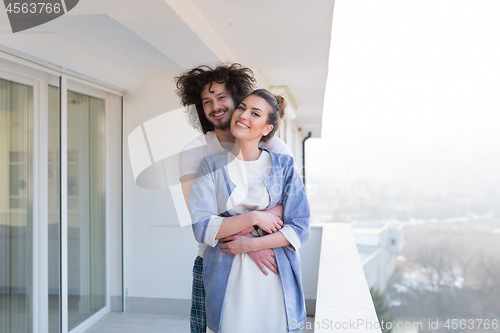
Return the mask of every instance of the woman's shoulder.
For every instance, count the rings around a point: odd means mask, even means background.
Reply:
[[[293,157],[287,154],[271,152],[269,152],[271,156],[272,164],[272,174],[277,175],[281,175],[287,179],[296,172],[296,168],[295,163]]]
[[[270,154],[273,161],[274,163],[275,161],[278,165],[285,166],[294,166],[294,159],[291,155],[283,153],[279,153],[271,151],[268,150],[269,154]]]

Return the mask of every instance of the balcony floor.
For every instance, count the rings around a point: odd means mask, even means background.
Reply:
[[[185,333],[190,331],[189,316],[181,316],[157,314],[125,313],[111,312],[86,331],[84,333]]]
[[[84,333],[189,333],[189,317],[185,316],[163,315],[155,314],[123,313],[111,312],[86,331]],[[312,322],[315,318],[309,317],[307,319]],[[313,332],[312,330],[304,330],[304,333]]]

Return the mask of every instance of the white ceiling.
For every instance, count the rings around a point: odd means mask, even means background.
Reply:
[[[259,70],[270,85],[286,85],[298,105],[296,123],[303,128],[305,134],[311,130],[314,138],[320,136],[323,105],[327,75],[334,1],[328,0],[305,1],[301,0],[255,0],[251,1],[192,0],[204,17],[209,21],[216,32],[229,47],[235,56],[242,64]]]
[[[315,138],[321,135],[321,122],[327,73],[334,0],[318,0],[311,2],[300,0],[247,1],[205,0],[84,0],[66,15],[43,25],[14,35],[8,32],[10,29],[5,11],[0,14],[0,43],[26,53],[35,53],[43,60],[54,62],[76,71],[83,71],[101,80],[126,89],[137,86],[148,73],[160,70],[165,67],[180,71],[201,64],[213,64],[223,61],[237,61],[254,70],[259,80],[270,85],[286,85],[297,104],[297,125],[303,129],[305,136],[310,130]]]

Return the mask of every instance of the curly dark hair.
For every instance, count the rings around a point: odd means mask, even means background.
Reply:
[[[225,83],[225,86],[232,98],[236,106],[253,90],[255,83],[252,70],[248,68],[243,67],[238,63],[232,64],[222,64],[214,68],[205,65],[199,66],[188,71],[175,78],[176,84],[176,91],[181,99],[181,103],[186,107],[190,105],[195,105],[196,111],[188,109],[187,114],[188,120],[191,125],[205,134],[210,131],[214,131],[214,126],[206,117],[204,112],[201,98],[201,94],[206,84],[216,82],[220,84]]]

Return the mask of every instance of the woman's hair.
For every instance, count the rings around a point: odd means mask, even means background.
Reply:
[[[265,136],[261,137],[261,142],[268,142],[274,135],[279,127],[280,121],[284,118],[286,109],[287,103],[283,96],[279,95],[275,95],[271,93],[265,89],[257,89],[250,93],[248,96],[254,95],[260,97],[265,100],[270,107],[268,115],[267,124],[273,125],[273,129]]]
[[[222,64],[214,68],[204,65],[192,69],[175,78],[176,83],[177,93],[181,99],[181,103],[186,107],[190,105],[195,105],[196,113],[192,108],[187,110],[187,115],[188,121],[194,128],[200,130],[204,134],[215,129],[212,124],[206,117],[204,112],[201,98],[201,94],[206,84],[210,84],[210,90],[212,82],[216,82],[220,84],[224,83],[227,90],[236,106],[251,92],[254,87],[255,81],[252,70],[244,67],[237,63],[231,64]]]

